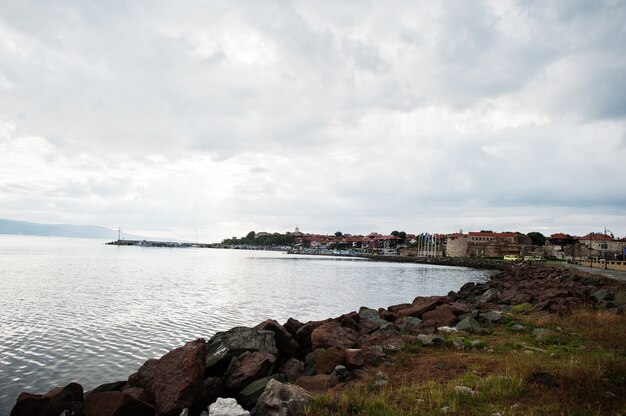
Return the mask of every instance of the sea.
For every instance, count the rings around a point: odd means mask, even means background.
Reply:
[[[78,381],[86,391],[106,382],[124,380],[148,359],[158,357],[188,341],[203,337],[207,339],[216,333],[237,326],[253,326],[267,319],[275,319],[281,324],[291,317],[303,322],[338,316],[365,306],[376,308],[412,301],[416,296],[443,295],[471,281],[485,281],[488,275],[486,271],[457,267],[381,262],[352,258],[285,254],[281,252],[198,248],[166,248],[105,245],[106,240],[0,235],[0,415],[8,415],[20,392],[45,393],[55,387]]]

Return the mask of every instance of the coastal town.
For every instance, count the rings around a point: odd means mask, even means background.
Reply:
[[[525,234],[518,232],[496,232],[488,230],[452,233],[408,233],[404,231],[393,231],[388,235],[372,232],[366,235],[349,234],[338,231],[333,234],[304,233],[296,226],[294,231],[278,232],[259,232],[251,231],[244,237],[226,239],[219,243],[199,243],[117,239],[106,244],[112,245],[131,246],[181,248],[189,247],[204,248],[220,248],[246,250],[265,250],[284,251],[290,254],[329,255],[342,256],[400,256],[418,258],[469,258],[500,259],[514,261],[527,261],[550,260],[565,261],[595,268],[618,270],[626,270],[626,237],[618,238],[607,230],[603,232],[591,232],[583,236],[579,236],[562,233],[556,233],[546,236],[539,232],[532,232]]]
[[[241,249],[278,249],[299,254],[342,255],[358,255],[369,254],[391,256],[464,258],[464,257],[504,259],[509,260],[536,260],[549,259],[576,262],[593,267],[610,268],[617,270],[626,270],[626,238],[617,238],[609,232],[592,232],[582,236],[559,233],[546,236],[538,232],[523,234],[519,232],[496,232],[488,230],[452,233],[407,233],[403,231],[393,231],[388,235],[373,232],[366,235],[355,235],[339,232],[330,235],[324,234],[303,233],[297,226],[293,232],[275,233],[250,231],[245,237],[227,239],[213,247]]]

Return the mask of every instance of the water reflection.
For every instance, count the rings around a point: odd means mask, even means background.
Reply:
[[[66,382],[77,381],[88,389],[105,382],[124,379],[149,357],[157,357],[191,339],[206,337],[238,325],[253,325],[271,317],[283,323],[290,316],[302,321],[328,318],[366,306],[377,308],[410,301],[417,295],[445,294],[467,282],[485,279],[481,271],[424,265],[370,262],[361,259],[299,256],[268,252],[198,249],[178,249],[106,246],[97,241],[76,239],[0,236],[0,283],[3,288],[0,297],[0,415],[8,412],[19,392],[29,390],[41,393]]]

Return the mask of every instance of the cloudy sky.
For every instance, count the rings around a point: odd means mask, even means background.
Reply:
[[[298,225],[305,232],[389,233],[393,230],[444,232],[482,229],[581,233],[609,229],[619,236],[626,235],[626,1],[618,1],[292,1],[105,1],[0,1],[0,218],[50,223],[95,224],[148,235],[176,237],[213,241],[250,231],[287,231]]]

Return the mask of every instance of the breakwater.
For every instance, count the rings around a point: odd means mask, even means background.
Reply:
[[[626,301],[626,292],[615,282],[589,276],[571,270],[521,263],[508,266],[485,283],[468,283],[444,296],[419,296],[411,302],[378,309],[365,308],[330,319],[303,323],[291,318],[282,325],[273,320],[267,320],[254,327],[240,327],[218,333],[207,341],[199,338],[158,358],[149,360],[127,379],[104,384],[86,394],[80,385],[73,383],[43,395],[24,393],[18,398],[11,416],[60,413],[64,410],[87,416],[105,414],[170,415],[188,414],[197,415],[218,397],[232,397],[249,409],[257,408],[256,415],[269,415],[278,408],[288,408],[290,403],[301,403],[294,412],[303,407],[313,393],[356,379],[385,360],[387,355],[417,341],[427,342],[446,328],[474,333],[498,321],[506,310],[514,306],[524,305],[537,312],[565,313],[569,309],[589,305],[604,308],[623,308]],[[293,383],[301,389],[292,388]]]

